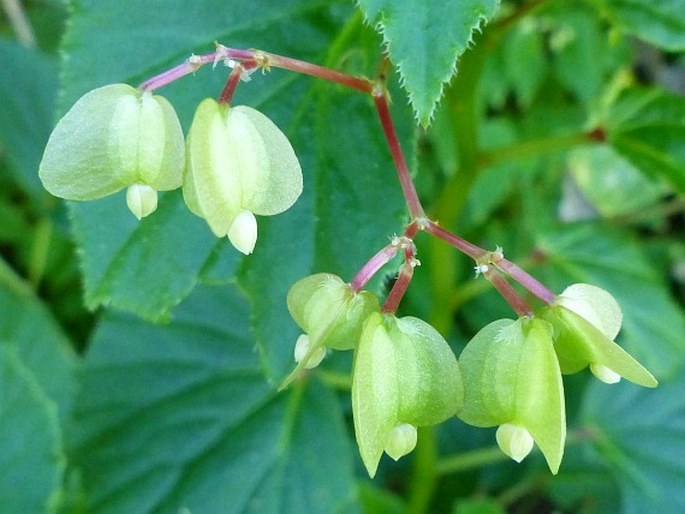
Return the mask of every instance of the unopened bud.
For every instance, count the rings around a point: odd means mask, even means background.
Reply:
[[[148,185],[139,183],[135,183],[128,187],[126,194],[126,201],[129,209],[139,220],[147,216],[156,210],[158,202],[157,191]]]
[[[257,239],[258,231],[256,218],[253,213],[243,208],[235,218],[228,231],[228,237],[233,246],[247,256],[253,252]]]
[[[305,359],[307,359],[303,365],[305,368],[310,369],[314,368],[319,365],[325,356],[327,350],[323,346],[318,348],[307,358],[307,356],[311,348],[311,339],[305,334],[301,334],[297,340],[294,351],[294,358],[297,363],[301,362]]]
[[[526,428],[511,424],[506,423],[499,426],[496,433],[496,440],[500,448],[504,453],[517,462],[521,462],[532,450],[534,443],[534,439]]]
[[[590,369],[594,376],[603,382],[607,384],[611,384],[618,383],[621,379],[621,375],[617,373],[608,367],[601,364],[594,363],[590,365]]]
[[[417,441],[417,430],[415,426],[407,423],[403,423],[394,427],[387,438],[384,450],[390,457],[397,461],[402,457],[410,453],[416,447]]]

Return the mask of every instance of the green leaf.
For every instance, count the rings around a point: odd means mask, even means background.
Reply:
[[[682,122],[685,118],[685,98],[657,89],[650,90],[632,89],[623,93],[609,111],[606,125],[609,142],[614,148],[648,176],[665,178],[678,192],[685,192],[685,126]]]
[[[455,504],[453,511],[453,514],[505,514],[505,511],[501,504],[494,499],[488,498],[483,498],[481,499],[472,499],[458,500]]]
[[[72,405],[76,387],[74,376],[75,368],[77,364],[75,355],[68,340],[55,321],[47,308],[35,297],[23,282],[17,281],[13,287],[9,287],[6,280],[0,286],[0,340],[15,352],[22,365],[28,369],[43,392],[57,407],[61,419],[65,418]]]
[[[88,500],[88,511],[104,514],[139,512],[176,512],[186,509],[196,514],[233,513],[356,512],[356,498],[352,476],[352,453],[335,398],[328,389],[315,381],[300,382],[286,393],[278,395],[264,382],[249,336],[247,303],[234,287],[200,287],[178,308],[174,322],[161,328],[122,314],[107,315],[96,333],[84,366],[82,389],[72,427],[71,458],[81,474]]]
[[[685,10],[685,0],[661,0],[657,1],[645,0],[593,0],[601,12],[627,33],[638,37],[666,50],[677,51],[685,49],[685,18],[683,14]]]
[[[569,171],[583,195],[602,216],[611,218],[625,215],[638,214],[656,205],[660,199],[664,197],[669,189],[667,185],[660,181],[655,182],[646,177],[628,161],[616,153],[613,148],[607,145],[599,145],[575,150],[569,155],[568,162]]]
[[[598,383],[592,384],[584,397],[583,418],[589,432],[594,436],[591,443],[605,464],[614,474],[622,493],[622,514],[635,514],[647,512],[678,513],[685,511],[685,496],[681,493],[685,488],[685,467],[682,456],[685,452],[685,375],[681,369],[677,378],[671,382],[663,383],[656,390],[648,390],[626,383],[609,386]]]
[[[21,363],[16,351],[3,341],[0,341],[0,442],[0,502],[3,512],[54,513],[65,464],[56,406],[43,391],[30,370]]]
[[[539,236],[536,247],[546,257],[547,285],[558,293],[571,283],[589,283],[607,290],[618,302],[623,312],[623,327],[616,341],[633,357],[647,368],[660,381],[672,375],[683,360],[685,317],[682,311],[670,296],[663,277],[654,269],[649,260],[635,241],[622,232],[597,225],[586,224],[567,227],[560,231]]]
[[[81,267],[85,282],[85,299],[91,310],[103,304],[134,312],[150,320],[169,319],[170,310],[189,294],[196,282],[196,278],[213,248],[219,243],[209,232],[203,221],[188,212],[178,191],[161,196],[157,212],[139,222],[127,209],[122,193],[101,200],[87,203],[71,204],[72,223],[77,243],[81,249]]]
[[[29,49],[18,44],[0,39],[0,61],[4,70],[0,75],[0,97],[3,101],[0,111],[0,142],[14,173],[15,180],[29,193],[42,203],[48,195],[38,180],[37,171],[43,149],[49,137],[57,91],[57,67],[54,59],[38,51]]]
[[[492,17],[499,5],[499,0],[410,0],[399,2],[388,0],[357,0],[368,22],[375,24],[383,36],[391,60],[396,65],[418,119],[425,127],[430,121],[437,103],[442,96],[443,88],[456,71],[456,61],[472,41],[472,33]]]
[[[360,500],[365,514],[404,514],[407,507],[400,497],[387,490],[376,487],[370,482],[363,482],[359,484]]]

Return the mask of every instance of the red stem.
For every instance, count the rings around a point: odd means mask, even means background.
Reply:
[[[306,62],[275,54],[264,52],[260,52],[266,61],[266,66],[272,66],[324,79],[336,83],[341,84],[364,93],[371,94],[373,87],[372,82],[366,78],[351,76],[332,69]]]
[[[413,256],[413,248],[405,249],[405,261],[401,267],[399,275],[386,299],[386,300],[381,309],[382,312],[387,313],[394,313],[397,309],[401,301],[405,294],[413,275],[414,269],[417,263]]]
[[[513,288],[500,273],[496,268],[489,267],[489,269],[483,273],[487,280],[491,282],[492,284],[519,316],[528,316],[532,315],[532,311],[525,301]]]
[[[411,215],[412,219],[421,219],[425,218],[425,214],[420,202],[414,185],[410,175],[409,169],[396,132],[389,109],[387,97],[384,91],[380,90],[373,93],[374,102],[379,116],[385,137],[394,162],[405,199]]]
[[[233,69],[219,98],[218,102],[221,103],[230,104],[231,100],[244,72],[247,70],[240,63],[236,63]]]

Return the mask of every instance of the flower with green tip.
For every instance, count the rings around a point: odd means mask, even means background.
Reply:
[[[113,84],[93,90],[82,96],[57,124],[48,141],[39,169],[39,176],[45,188],[54,195],[69,200],[95,200],[128,187],[126,199],[129,208],[138,219],[153,213],[157,206],[157,191],[173,190],[181,186],[185,157],[184,135],[172,105],[163,97],[122,84]]]
[[[496,440],[502,451],[519,463],[531,450],[535,441],[542,452],[552,473],[557,474],[563,455],[566,433],[565,405],[562,378],[552,339],[552,328],[546,321],[536,318],[521,318],[516,321],[504,319],[491,323],[479,331],[466,346],[459,359],[464,383],[464,407],[458,415],[466,423],[480,427],[498,426]]]
[[[184,198],[191,211],[206,220],[213,233],[220,238],[226,236],[241,253],[251,254],[255,246],[258,234],[256,215],[275,215],[291,207],[301,194],[303,185],[301,168],[294,151],[287,138],[270,119],[255,109],[245,106],[232,107],[209,98],[202,101],[196,110],[187,140],[187,163],[183,181]]]
[[[416,445],[416,427],[432,425],[442,422],[454,415],[461,409],[463,401],[463,388],[460,370],[456,358],[444,338],[431,326],[418,318],[410,317],[397,318],[393,315],[376,312],[366,319],[354,358],[352,393],[352,405],[356,438],[363,462],[370,476],[374,477],[383,451],[396,460],[410,452]]]
[[[617,301],[607,291],[595,286],[581,283],[571,285],[560,294],[554,304],[541,309],[538,315],[548,321],[554,328],[555,349],[558,356],[562,372],[568,374],[577,372],[589,366],[593,374],[605,383],[616,383],[623,377],[639,385],[647,387],[657,387],[657,381],[647,370],[614,341],[620,329],[622,321],[622,313]]]

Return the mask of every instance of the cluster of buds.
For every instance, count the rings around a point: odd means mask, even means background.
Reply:
[[[157,192],[183,188],[183,195],[189,210],[206,220],[213,233],[220,237],[226,236],[237,249],[246,255],[252,253],[257,239],[257,223],[255,215],[275,215],[291,207],[302,192],[302,172],[295,153],[286,136],[264,115],[250,107],[229,105],[208,98],[198,105],[186,142],[175,110],[165,98],[124,84],[113,84],[96,89],[81,97],[58,123],[50,137],[38,172],[45,188],[54,195],[69,200],[92,200],[113,194],[125,188],[127,205],[138,219],[148,216],[157,209]]]

